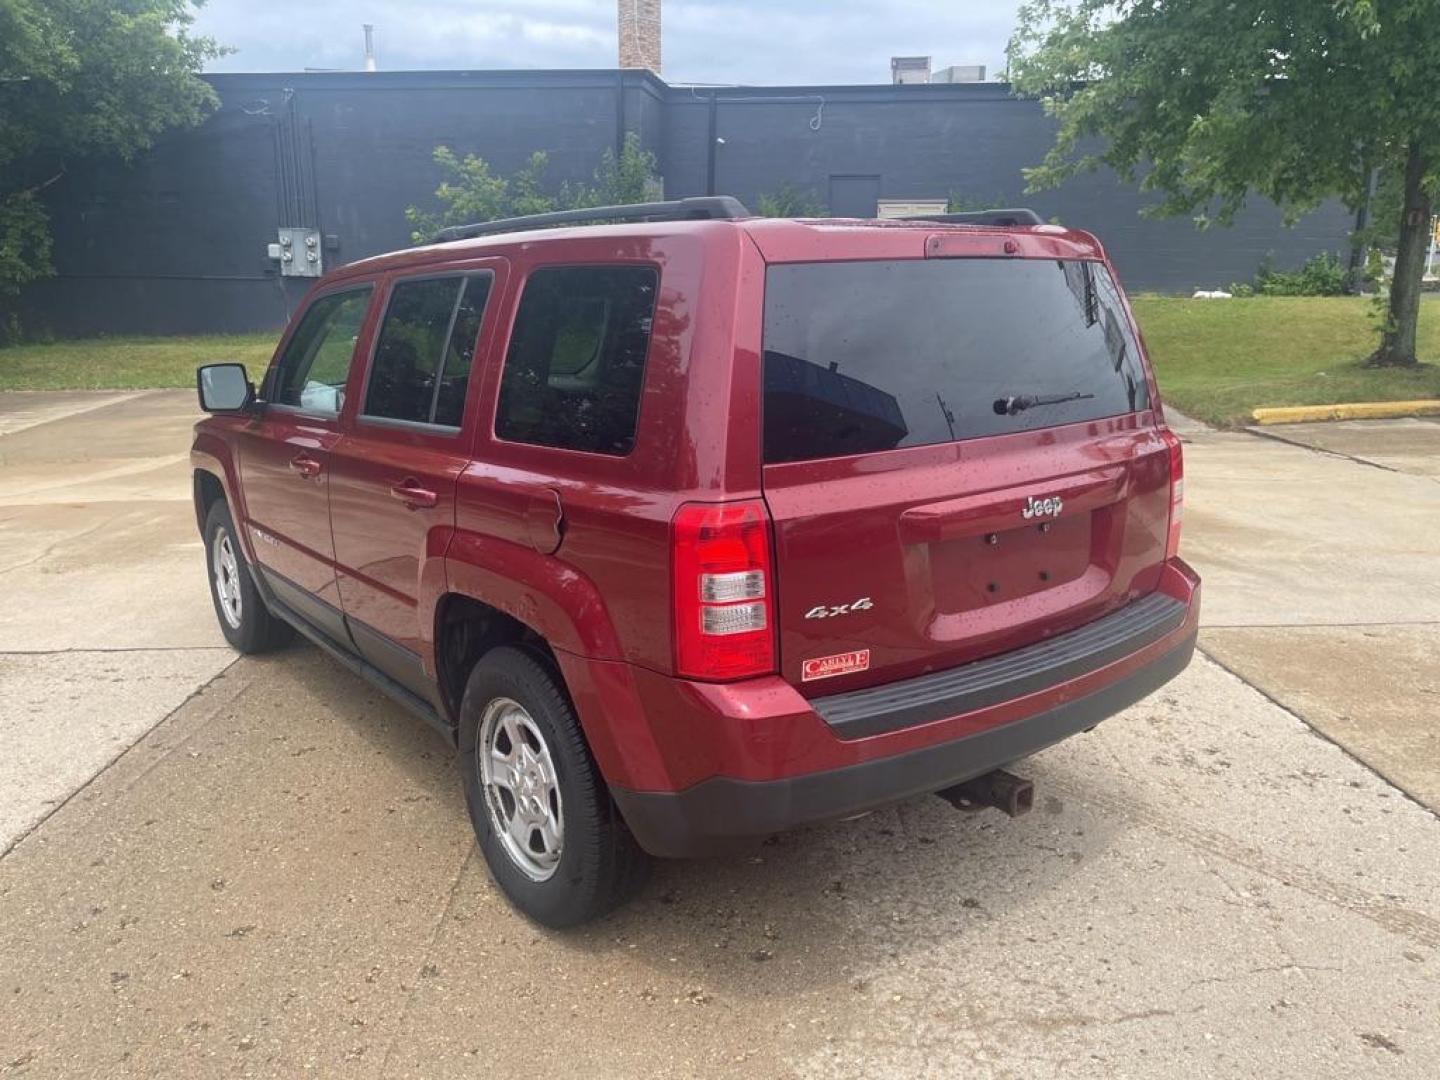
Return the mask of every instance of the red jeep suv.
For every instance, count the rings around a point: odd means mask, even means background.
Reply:
[[[999,769],[1133,704],[1184,669],[1195,647],[1200,581],[1179,557],[1183,471],[1129,307],[1098,241],[1017,210],[909,221],[759,220],[722,197],[555,213],[448,230],[429,246],[360,261],[322,278],[294,316],[258,391],[234,363],[199,369],[200,421],[193,446],[194,496],[220,629],[242,653],[272,648],[298,631],[434,725],[457,747],[473,827],[496,882],[525,914],[548,926],[575,924],[617,905],[639,885],[649,856],[689,856],[936,791],[958,804],[1025,809],[1029,787]]]

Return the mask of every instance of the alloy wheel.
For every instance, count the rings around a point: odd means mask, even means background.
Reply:
[[[240,570],[228,530],[221,528],[216,530],[212,545],[212,568],[216,592],[223,617],[232,629],[241,629],[242,605]]]
[[[481,719],[476,747],[477,765],[492,830],[513,863],[531,879],[540,882],[551,878],[559,864],[563,841],[562,805],[554,759],[544,737],[530,714],[513,699],[499,697],[489,702]]]

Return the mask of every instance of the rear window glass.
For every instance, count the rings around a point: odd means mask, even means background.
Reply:
[[[1148,407],[1148,388],[1114,280],[1100,263],[1066,260],[930,259],[781,265],[768,269],[764,321],[764,445],[766,462],[775,463],[873,452],[1028,430],[1119,415]]]
[[[504,368],[496,424],[497,435],[506,440],[622,456],[632,450],[659,275],[653,268],[631,266],[542,268],[530,275],[521,299]]]

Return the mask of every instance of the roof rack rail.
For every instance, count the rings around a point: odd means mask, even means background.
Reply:
[[[908,217],[904,220],[997,227],[1019,227],[1041,225],[1046,223],[1035,210],[1027,208],[1006,208],[967,212],[928,214]]]
[[[730,196],[705,196],[673,200],[549,212],[444,228],[434,235],[431,242],[437,243],[560,225],[644,221],[669,221],[719,219],[728,220],[750,217],[750,212],[736,199]]]

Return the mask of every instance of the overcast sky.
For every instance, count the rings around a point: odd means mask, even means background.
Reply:
[[[374,23],[380,69],[613,68],[617,64],[616,0],[207,0],[195,27],[238,51],[209,65],[212,71],[297,71],[308,67],[359,69],[363,61],[362,22]],[[663,0],[663,75],[670,82],[774,84],[888,82],[891,55],[932,55],[935,66],[985,63],[992,78],[1000,71],[1018,0],[835,0]]]

